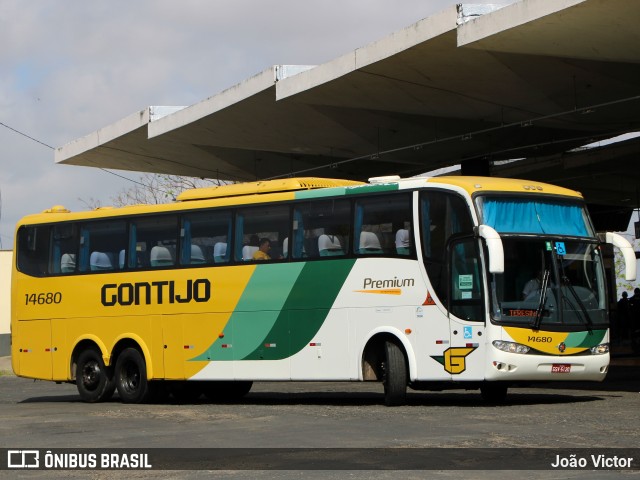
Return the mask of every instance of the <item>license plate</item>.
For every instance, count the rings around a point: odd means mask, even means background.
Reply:
[[[554,373],[570,373],[571,369],[571,365],[569,364],[552,364],[551,372]]]

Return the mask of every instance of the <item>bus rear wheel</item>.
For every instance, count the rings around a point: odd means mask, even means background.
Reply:
[[[81,398],[84,402],[93,403],[110,400],[116,388],[111,369],[105,366],[101,353],[97,348],[87,348],[79,354],[76,364],[76,385]]]
[[[142,354],[135,348],[127,348],[122,351],[118,357],[115,370],[116,386],[121,400],[125,403],[145,403],[151,396],[151,390],[147,376],[146,363]]]
[[[397,344],[392,341],[385,341],[385,360],[383,364],[383,381],[385,400],[385,405],[390,406],[400,406],[406,404],[407,376],[406,360],[403,351]]]

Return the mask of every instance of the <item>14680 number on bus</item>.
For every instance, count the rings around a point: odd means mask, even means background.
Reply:
[[[57,304],[61,303],[62,299],[62,292],[46,292],[44,293],[25,293],[25,305],[42,305]]]

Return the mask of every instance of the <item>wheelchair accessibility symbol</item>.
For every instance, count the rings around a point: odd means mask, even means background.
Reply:
[[[555,242],[556,250],[557,255],[562,256],[566,255],[566,251],[565,244],[564,242]]]

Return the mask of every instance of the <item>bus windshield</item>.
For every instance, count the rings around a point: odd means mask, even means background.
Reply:
[[[546,329],[573,327],[577,329],[589,330],[595,326],[601,328],[607,324],[602,258],[597,244],[581,241],[556,241],[546,238],[521,238],[509,237],[503,239],[505,255],[505,273],[493,275],[490,282],[492,305],[492,317],[496,322]]]
[[[490,226],[501,234],[504,251],[504,273],[493,275],[490,282],[492,319],[497,322],[545,329],[561,328],[590,329],[595,325],[602,327],[607,324],[604,273],[601,255],[587,212],[583,205],[575,200],[526,196],[487,196],[478,196],[475,201],[483,223]]]

